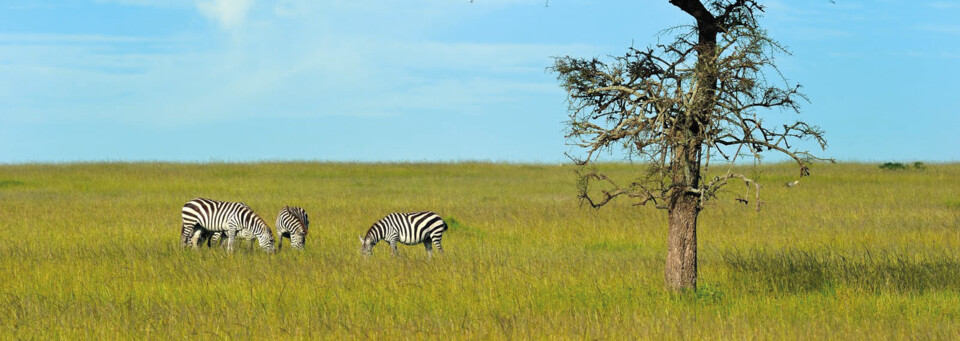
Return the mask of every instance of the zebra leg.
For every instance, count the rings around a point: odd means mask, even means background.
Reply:
[[[226,247],[226,243],[227,239],[225,230],[220,232],[218,232],[218,239],[219,243],[218,246],[222,248]]]
[[[189,244],[193,247],[197,249],[198,245],[202,244],[205,236],[205,231],[200,229],[195,229],[193,233],[193,235]]]
[[[182,226],[181,237],[181,245],[185,247],[191,244],[194,233],[194,227],[191,225],[186,225],[186,224]]]
[[[222,235],[223,237],[223,232],[213,232],[208,242],[208,246],[217,245],[221,247],[223,246],[223,242]]]
[[[391,245],[392,251],[394,256],[399,256],[399,253],[397,247],[397,242],[395,241],[389,241],[390,247]]]
[[[428,241],[424,241],[423,244],[426,250],[428,258],[431,258],[432,256],[432,246],[431,241],[427,240]]]
[[[194,232],[193,236],[191,239],[191,245],[196,246],[194,247],[202,245],[205,241],[205,235],[204,231],[199,229],[195,229]]]
[[[198,230],[195,233],[199,236],[195,240],[194,245],[201,247],[205,244],[209,248],[211,244],[212,238],[219,232],[212,232],[208,230]]]
[[[444,251],[441,244],[441,236],[437,236],[433,238],[433,243],[436,248],[440,254],[443,254]]]
[[[234,251],[233,250],[235,241],[237,233],[237,230],[232,229],[228,229],[226,232],[227,236],[227,250],[230,252]]]

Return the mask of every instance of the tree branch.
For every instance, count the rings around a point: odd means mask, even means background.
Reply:
[[[775,109],[799,112],[801,102],[806,100],[799,85],[790,84],[776,67],[774,55],[789,52],[758,27],[755,16],[764,9],[756,0],[712,0],[707,7],[699,0],[670,0],[669,2],[695,18],[698,25],[676,35],[674,41],[643,49],[631,48],[623,55],[608,61],[567,57],[556,58],[553,69],[568,95],[570,113],[566,134],[569,144],[584,149],[579,157],[567,155],[582,167],[598,159],[603,152],[622,152],[627,160],[643,162],[650,171],[621,188],[607,176],[594,171],[581,174],[581,199],[593,207],[599,207],[621,196],[631,197],[642,204],[652,200],[659,206],[667,200],[669,192],[697,193],[703,202],[715,197],[719,189],[733,179],[739,179],[756,190],[755,202],[759,210],[759,184],[745,176],[727,171],[727,175],[703,184],[698,179],[710,164],[711,152],[719,155],[733,167],[740,157],[749,155],[759,162],[763,153],[774,152],[786,155],[797,162],[801,177],[809,175],[809,163],[813,161],[830,161],[794,147],[796,140],[814,140],[825,150],[826,142],[820,129],[801,121],[780,127],[767,126],[758,116],[760,112]],[[588,192],[590,186],[600,186],[600,192]],[[714,40],[703,43],[705,33]],[[704,148],[707,161],[702,163]],[[771,70],[774,77],[766,77]]]
[[[698,0],[670,0],[669,2],[673,5],[679,8],[696,19],[698,23],[703,22],[712,22],[716,19],[711,12]]]

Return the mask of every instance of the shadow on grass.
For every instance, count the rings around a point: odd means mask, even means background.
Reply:
[[[24,185],[24,182],[15,180],[0,180],[0,188],[13,187],[17,186]]]
[[[960,290],[960,260],[953,256],[943,255],[932,257],[913,257],[904,254],[885,252],[876,253],[867,251],[851,255],[847,255],[831,252],[816,252],[796,250],[779,252],[755,251],[744,253],[738,251],[725,253],[722,258],[723,264],[742,276],[745,287],[758,291],[792,293],[815,291],[828,291],[837,286],[851,287],[874,292],[912,292],[921,293],[928,290],[946,289],[951,290]]]

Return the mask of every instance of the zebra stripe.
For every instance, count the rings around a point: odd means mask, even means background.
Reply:
[[[303,250],[305,239],[309,226],[309,221],[308,216],[305,210],[299,207],[291,207],[287,206],[279,212],[276,224],[278,241],[277,246],[278,252],[282,247],[282,242],[284,237],[289,238],[291,246],[299,250]],[[202,234],[199,240],[201,246],[205,241],[209,248],[211,244],[222,245],[222,240],[223,232],[210,232]],[[246,229],[240,229],[237,234],[237,238],[250,241],[252,243],[255,237]]]
[[[211,244],[215,244],[218,246],[223,247],[223,240],[224,232],[210,232],[208,231],[201,236],[199,245],[202,245],[203,241],[206,241],[208,247],[211,247]],[[248,243],[251,250],[254,246],[255,236],[247,229],[242,229],[238,231],[237,236],[238,239],[249,242]],[[242,202],[238,202],[248,207],[250,206]]]
[[[293,207],[287,206],[279,211],[276,224],[278,239],[278,251],[282,246],[283,237],[289,238],[291,246],[295,249],[303,250],[305,242],[305,237],[308,233],[309,221],[306,211],[299,207]]]
[[[209,248],[212,244],[222,247],[223,245],[223,240],[222,238],[225,232],[216,232],[205,230],[201,228],[196,228],[195,233],[194,242],[191,244],[201,245],[205,242]],[[255,238],[247,229],[240,229],[237,234],[237,238],[250,242],[250,246],[252,249]],[[238,202],[238,203],[248,207],[250,206],[243,202]]]
[[[237,234],[242,230],[246,230],[257,239],[261,248],[268,252],[274,251],[274,240],[272,232],[265,222],[248,206],[242,203],[221,201],[201,198],[196,198],[186,203],[182,209],[182,221],[181,244],[185,246],[191,245],[197,248],[197,243],[204,236],[204,231],[215,232],[225,232],[227,236],[227,249],[232,251]]]
[[[214,232],[200,229],[196,229],[194,234],[200,234],[196,244],[199,245],[206,243],[209,248],[212,245],[223,246],[223,237],[226,232]],[[236,238],[242,241],[248,242],[251,249],[254,247],[254,242],[256,238],[248,229],[240,229],[237,233]]]
[[[441,244],[442,233],[449,227],[435,212],[426,211],[413,213],[392,213],[373,224],[365,236],[360,237],[361,243],[361,252],[368,255],[372,253],[372,249],[379,241],[384,240],[389,243],[395,256],[398,254],[397,242],[408,245],[423,244],[429,257],[432,255],[432,248],[436,247],[439,252],[443,252]]]

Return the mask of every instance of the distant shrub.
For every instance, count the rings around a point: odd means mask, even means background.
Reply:
[[[910,164],[906,164],[898,162],[886,162],[878,166],[880,169],[887,170],[906,170],[911,168]],[[919,170],[926,169],[925,163],[917,161],[912,163],[912,168]]]
[[[878,167],[881,169],[888,170],[906,170],[907,166],[902,163],[896,162],[887,162],[882,164]]]

